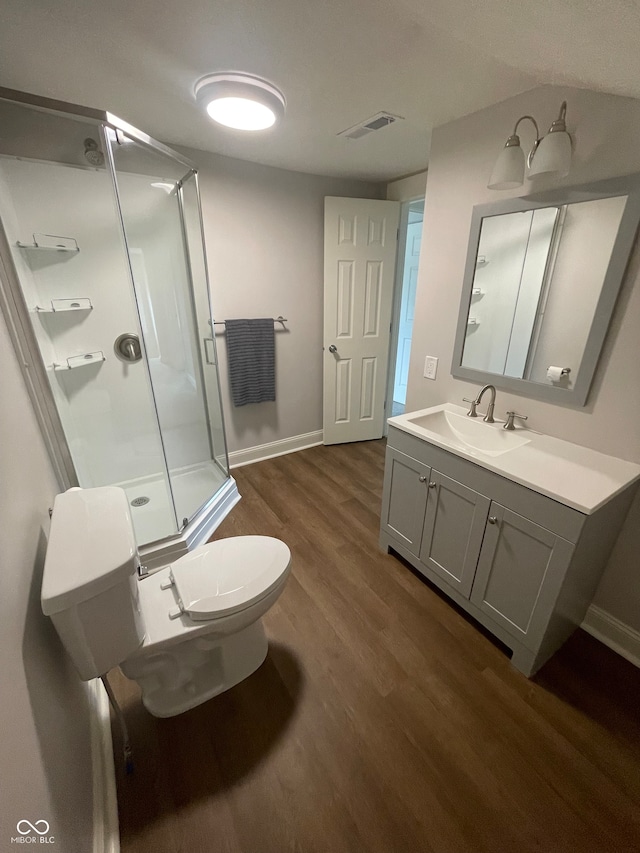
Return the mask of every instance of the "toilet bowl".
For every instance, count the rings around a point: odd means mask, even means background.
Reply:
[[[44,570],[41,596],[43,613],[49,615],[82,680],[101,676],[118,664],[125,675],[140,684],[144,706],[155,716],[166,717],[179,714],[234,686],[257,669],[265,659],[268,646],[261,619],[281,594],[290,571],[290,551],[281,540],[264,536],[231,537],[200,546],[173,563],[144,578],[138,578],[139,561],[127,498],[123,490],[115,486],[90,489],[72,489],[56,497]]]

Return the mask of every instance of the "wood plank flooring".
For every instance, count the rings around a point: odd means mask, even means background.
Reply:
[[[110,677],[127,715],[134,751],[135,773],[126,777],[117,759],[122,853],[442,853],[576,853],[637,853],[640,849],[640,671],[580,631],[531,682],[511,667],[506,652],[396,557],[379,552],[377,542],[385,443],[370,443],[314,448],[234,471],[243,499],[215,535],[269,534],[286,540],[293,554],[293,571],[283,595],[264,619],[271,646],[266,662],[254,675],[230,691],[179,717],[157,721],[141,707],[137,686],[115,673]]]

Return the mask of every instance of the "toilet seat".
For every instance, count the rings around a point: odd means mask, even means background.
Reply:
[[[281,581],[290,563],[291,555],[288,547],[278,539],[265,536],[239,536],[219,540],[197,548],[179,559],[171,566],[169,576],[178,596],[179,608],[169,614],[173,619],[185,612],[193,621],[205,621],[227,616],[245,609],[271,592]]]

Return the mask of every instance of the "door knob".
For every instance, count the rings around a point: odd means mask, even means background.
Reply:
[[[330,353],[336,353],[337,351],[337,347],[333,344],[328,347]]]
[[[423,475],[419,475],[419,482],[423,483],[426,482],[427,477]]]
[[[496,516],[491,516],[488,518],[488,522],[493,525],[497,524],[498,520]]]
[[[432,481],[430,481],[428,485],[430,489],[432,489],[436,488],[436,482]]]

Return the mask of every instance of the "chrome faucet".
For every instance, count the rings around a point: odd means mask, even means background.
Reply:
[[[487,389],[491,392],[491,396],[487,411],[483,419],[486,423],[495,423],[493,414],[494,414],[496,395],[496,390],[494,386],[490,384],[486,384],[480,391],[475,399],[463,398],[463,401],[470,403],[470,408],[467,414],[470,417],[478,417],[477,407],[480,403]]]

